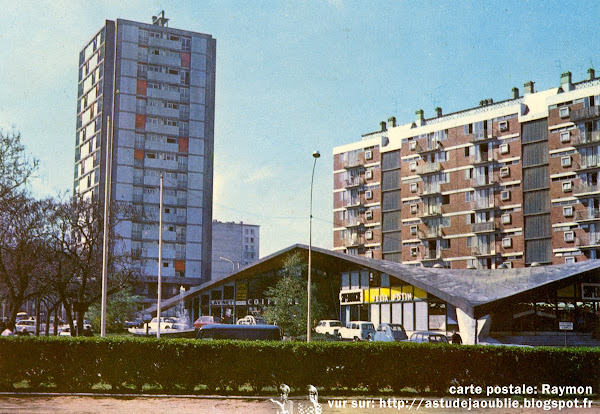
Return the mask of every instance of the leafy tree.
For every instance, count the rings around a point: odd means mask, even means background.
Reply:
[[[307,321],[307,275],[306,277],[307,266],[300,253],[297,252],[286,257],[283,268],[279,273],[280,278],[274,287],[267,288],[265,295],[270,304],[267,308],[264,314],[267,321],[271,323],[276,323],[283,331],[285,335],[292,336],[298,336],[306,333]],[[315,283],[311,283],[311,317],[315,319],[319,319],[323,309],[322,305],[317,302],[317,287]]]
[[[142,297],[134,295],[129,291],[124,290],[115,293],[108,297],[107,301],[106,324],[107,332],[120,332],[123,328],[123,323],[127,320],[133,319],[136,315],[138,305]],[[101,304],[97,302],[91,306],[86,314],[92,325],[95,331],[100,332],[101,318]]]

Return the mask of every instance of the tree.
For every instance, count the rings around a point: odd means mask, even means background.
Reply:
[[[307,265],[299,252],[287,256],[284,262],[283,269],[279,272],[280,278],[274,287],[268,288],[265,294],[269,304],[264,314],[268,322],[277,324],[283,331],[285,335],[292,336],[302,335],[306,333],[307,321],[307,276],[306,278]],[[314,318],[318,319],[322,311],[322,307],[316,300],[316,296],[317,288],[316,284],[312,283],[311,290],[311,313]]]
[[[54,290],[66,308],[66,316],[72,332],[82,332],[84,315],[92,303],[101,299],[102,285],[103,237],[104,214],[102,202],[94,198],[90,200],[76,196],[68,200],[56,203],[53,210],[51,223],[53,227],[51,234],[51,241],[55,257],[55,264],[51,281]],[[110,208],[109,238],[108,281],[107,294],[110,295],[124,289],[130,289],[139,277],[139,269],[134,265],[132,256],[124,252],[119,237],[115,229],[122,221],[130,219],[136,214],[132,207],[124,203],[114,203]],[[73,316],[74,312],[77,314],[76,329]]]
[[[136,317],[138,304],[143,297],[134,295],[130,291],[122,290],[111,295],[107,301],[106,324],[107,332],[119,332],[123,327],[123,323]],[[94,330],[100,332],[101,316],[101,304],[97,301],[88,309],[87,317],[90,321]]]
[[[21,135],[15,131],[7,132],[0,130],[0,203],[5,203],[11,200],[22,186],[32,177],[38,166],[38,160],[32,157],[26,155],[24,146],[21,142]],[[7,208],[3,204],[1,208]]]

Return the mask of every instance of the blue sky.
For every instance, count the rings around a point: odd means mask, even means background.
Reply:
[[[483,99],[505,100],[516,85],[522,93],[525,82],[534,80],[536,91],[558,86],[561,72],[571,70],[575,82],[583,79],[588,67],[600,68],[600,44],[597,32],[600,1],[447,1],[208,1],[6,1],[2,2],[2,23],[0,27],[0,128],[20,130],[28,150],[41,160],[40,177],[33,186],[38,195],[53,195],[72,188],[78,52],[107,19],[121,18],[149,23],[151,16],[164,9],[172,27],[212,34],[217,40],[217,93],[216,97],[214,218],[223,221],[241,221],[261,225],[261,257],[296,243],[307,243],[310,177],[313,150],[321,151],[315,174],[313,244],[327,248],[332,248],[332,147],[360,140],[360,135],[377,130],[381,121],[395,115],[401,124],[413,121],[415,110],[422,108],[430,118],[436,105],[448,113],[475,106]]]

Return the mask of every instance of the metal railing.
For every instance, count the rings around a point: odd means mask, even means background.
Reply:
[[[600,219],[600,209],[585,209],[587,210],[580,211],[576,211],[575,214],[575,219],[578,220],[585,220]]]
[[[597,142],[600,142],[600,131],[590,131],[588,132],[580,132],[579,135],[571,137],[571,141],[572,145],[579,145]]]
[[[472,232],[476,233],[479,232],[483,232],[494,231],[495,229],[495,223],[492,221],[489,222],[475,223],[472,224]]]
[[[443,237],[444,233],[442,229],[438,227],[436,228],[428,228],[425,230],[420,230],[418,231],[418,235],[420,239],[433,238],[438,238]]]
[[[588,119],[596,117],[600,117],[600,106],[591,106],[593,107],[579,109],[571,111],[570,116],[571,121],[576,122],[580,120]]]
[[[442,166],[440,162],[435,162],[431,163],[427,163],[422,165],[417,166],[416,171],[415,171],[417,175],[432,173],[439,172],[442,170]]]
[[[600,184],[593,184],[595,185],[589,184],[581,184],[573,187],[573,194],[578,194],[600,192]]]

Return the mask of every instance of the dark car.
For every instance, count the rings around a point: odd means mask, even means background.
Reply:
[[[275,325],[243,325],[209,324],[201,327],[197,332],[196,339],[224,339],[247,340],[270,340],[281,341],[281,331],[279,327]]]
[[[414,332],[408,341],[412,342],[421,343],[429,342],[430,343],[448,343],[448,339],[444,334],[437,332]]]
[[[377,330],[370,340],[374,341],[395,342],[407,340],[408,337],[402,325],[400,324],[380,324]]]

